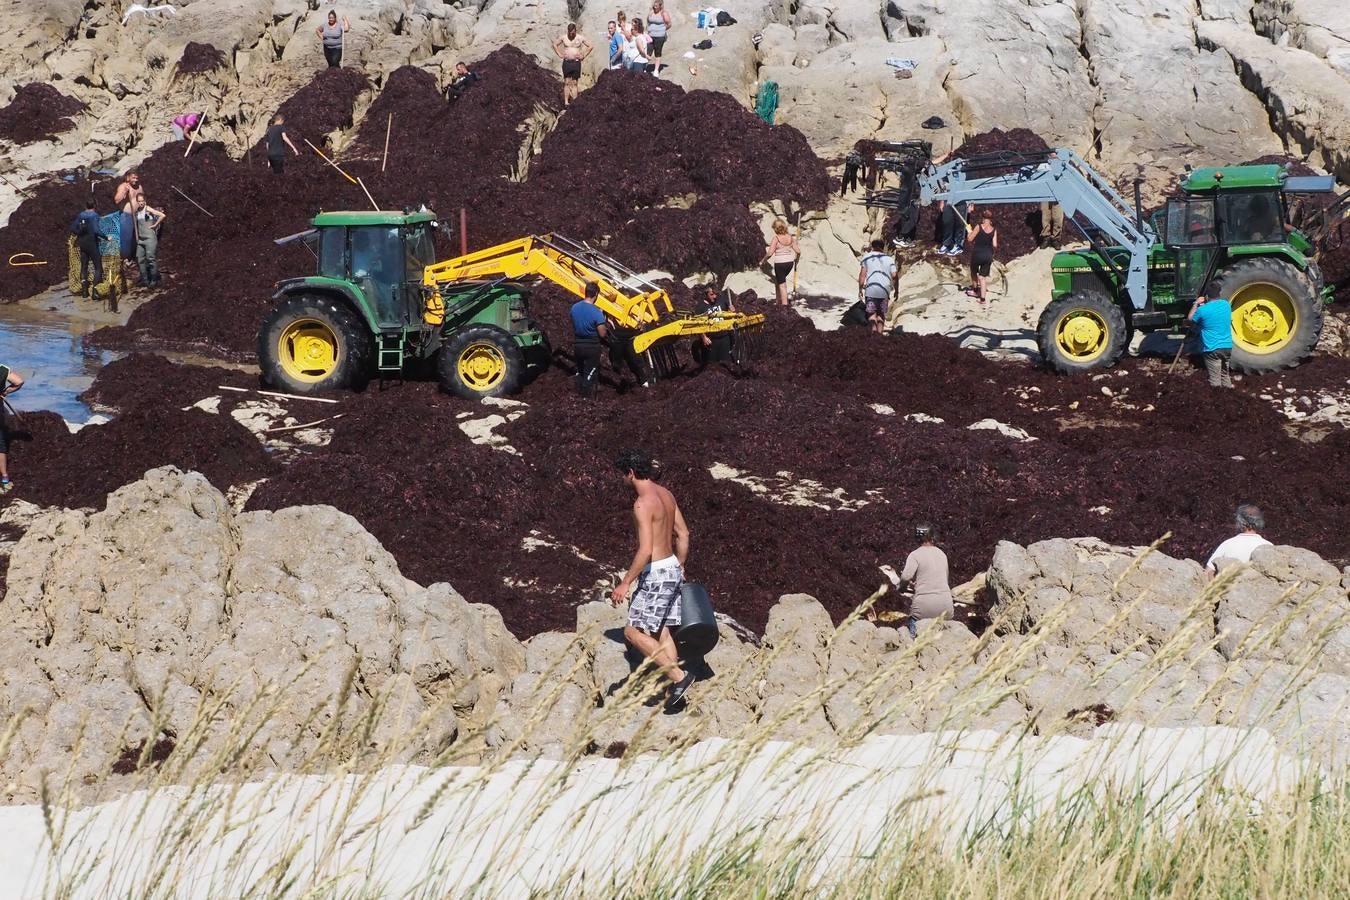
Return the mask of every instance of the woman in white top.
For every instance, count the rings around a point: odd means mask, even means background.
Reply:
[[[666,41],[671,25],[671,18],[669,12],[664,9],[664,0],[653,0],[651,11],[647,18],[646,32],[651,42],[650,53],[650,58],[654,73],[659,75],[662,67],[661,59],[663,47]]]
[[[625,61],[629,70],[635,72],[644,72],[649,71],[649,61],[647,53],[651,41],[646,34],[641,19],[634,19],[631,23],[632,35],[626,44],[624,49]]]

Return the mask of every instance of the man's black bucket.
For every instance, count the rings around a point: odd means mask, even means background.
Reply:
[[[702,584],[686,582],[682,585],[680,602],[681,624],[676,631],[675,639],[682,656],[703,656],[712,650],[718,642],[719,634],[710,597]]]

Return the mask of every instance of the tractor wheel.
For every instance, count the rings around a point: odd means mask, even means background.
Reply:
[[[372,367],[373,339],[365,322],[346,305],[330,297],[319,295],[292,295],[279,302],[265,319],[259,334],[258,356],[264,382],[292,393],[304,394],[358,387],[368,378]]]
[[[1216,277],[1220,296],[1228,298],[1232,306],[1233,349],[1231,363],[1234,370],[1251,374],[1268,373],[1297,366],[1314,352],[1323,324],[1323,305],[1306,276],[1290,263],[1272,257],[1240,261],[1222,270]]]
[[[504,396],[517,390],[524,376],[525,366],[521,350],[509,334],[498,328],[486,325],[474,325],[455,331],[445,340],[439,353],[437,365],[440,384],[443,390],[470,399]]]
[[[1097,291],[1085,290],[1070,294],[1052,302],[1042,311],[1037,328],[1038,343],[1043,359],[1052,370],[1061,374],[1069,374],[1113,366],[1127,349],[1130,330],[1122,310],[1105,294]]]

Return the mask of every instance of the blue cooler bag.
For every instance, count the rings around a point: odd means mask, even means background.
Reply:
[[[704,656],[715,647],[720,636],[710,597],[703,585],[686,581],[681,587],[680,603],[681,625],[676,629],[675,639],[682,656]]]

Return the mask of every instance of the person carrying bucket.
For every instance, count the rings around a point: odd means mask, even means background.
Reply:
[[[616,607],[632,592],[625,637],[631,645],[661,669],[670,682],[665,705],[666,712],[677,712],[683,708],[685,696],[696,677],[680,667],[673,631],[682,623],[680,599],[690,535],[675,498],[668,489],[656,483],[660,470],[659,464],[642,450],[625,450],[615,461],[616,467],[636,494],[633,510],[638,545],[629,568],[618,585],[611,591],[611,603]]]

